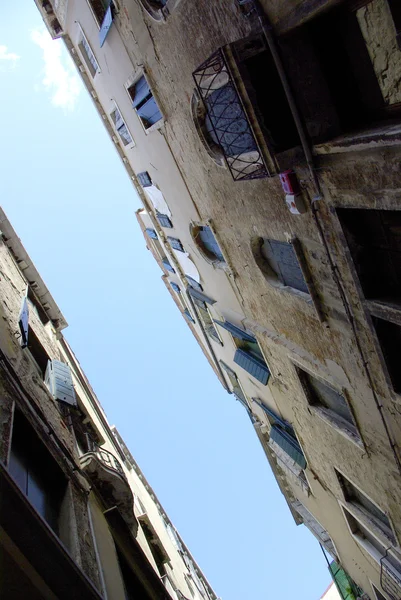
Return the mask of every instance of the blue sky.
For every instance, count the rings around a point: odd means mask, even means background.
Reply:
[[[211,584],[223,600],[319,599],[330,580],[319,545],[304,526],[296,527],[245,412],[221,387],[160,279],[161,273],[145,245],[134,215],[140,201],[87,94],[73,68],[61,42],[49,42],[33,0],[21,0],[17,3],[4,3],[0,25],[0,106],[1,155],[0,202],[70,325],[64,333],[76,353],[111,421],[116,425]]]

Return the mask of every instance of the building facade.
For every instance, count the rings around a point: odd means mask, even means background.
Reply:
[[[399,239],[401,63],[399,5],[393,0],[246,1],[138,0],[36,2],[53,37],[62,36],[144,206],[136,213],[148,246],[163,270],[163,280],[224,387],[244,404],[296,522],[305,524],[362,590],[373,599],[401,599],[401,537],[400,380]]]
[[[131,598],[162,600],[216,600],[216,596],[115,427],[110,427],[103,409],[63,333],[67,323],[4,213],[0,208],[0,259],[2,320],[0,336],[0,383],[1,387],[0,454],[0,596],[6,600],[66,598],[121,600]]]

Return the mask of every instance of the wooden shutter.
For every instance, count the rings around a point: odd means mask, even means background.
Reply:
[[[188,292],[192,297],[197,299],[206,303],[206,304],[213,305],[216,301],[212,299],[203,293],[199,290],[191,286],[188,287]]]
[[[70,367],[66,364],[57,360],[50,360],[48,364],[45,377],[45,381],[54,399],[58,401],[63,402],[70,405],[77,406],[77,405]]]
[[[99,32],[99,39],[100,47],[103,46],[108,34],[113,22],[113,10],[112,3],[110,3],[107,9],[101,26]]]
[[[173,227],[172,223],[170,219],[167,215],[158,212],[157,211],[156,216],[161,226],[167,228],[171,228]]]
[[[21,335],[21,347],[24,348],[28,345],[29,316],[29,309],[28,302],[26,294],[22,300],[21,307],[18,319],[18,324]]]
[[[151,228],[146,228],[145,230],[148,236],[153,239],[157,240],[158,238],[157,234],[155,230]]]
[[[195,321],[187,308],[186,310],[185,308],[184,313],[184,314],[186,317],[190,322],[195,323]]]
[[[210,227],[206,226],[202,226],[199,231],[198,235],[201,240],[204,247],[220,261],[224,263],[224,257],[218,244],[212,231]]]
[[[145,128],[148,128],[157,122],[162,119],[162,115],[156,102],[152,95],[141,107],[137,108],[137,113],[143,121]]]
[[[146,171],[145,171],[137,174],[137,177],[142,187],[148,187],[152,185],[152,181],[150,176],[148,172]]]
[[[144,102],[151,93],[151,91],[146,79],[145,76],[141,76],[138,80],[133,86],[134,90],[132,95],[133,105],[135,109]]]
[[[228,321],[223,322],[218,320],[214,320],[214,322],[222,327],[231,333],[235,337],[243,341],[256,342],[256,339],[245,331],[239,328]]]
[[[171,246],[173,248],[182,252],[184,252],[184,249],[182,244],[180,240],[176,238],[168,236],[167,239]]]
[[[264,253],[284,285],[289,286],[309,294],[309,291],[292,244],[286,242],[282,242],[274,240],[265,240],[264,245]]]
[[[170,285],[175,292],[177,293],[181,293],[181,289],[180,288],[176,283],[172,282],[170,282]]]
[[[185,275],[188,283],[191,287],[197,289],[195,290],[203,291],[203,288],[201,284],[194,279],[188,275],[187,274]]]
[[[166,258],[162,260],[162,263],[166,270],[170,272],[175,273],[175,271],[173,267],[171,265],[168,259]]]
[[[235,353],[234,358],[234,362],[240,366],[264,385],[267,384],[270,376],[270,372],[266,364],[260,360],[259,360],[244,350],[240,348],[238,348]]]
[[[304,523],[308,528],[334,558],[336,555],[334,545],[327,531],[320,524],[315,518],[303,504],[297,500],[297,501],[292,502],[292,506],[296,511],[302,518]]]
[[[301,448],[297,440],[288,433],[276,425],[273,425],[271,429],[270,436],[270,440],[275,443],[296,463],[303,469],[305,469],[307,465],[306,460],[304,456]]]

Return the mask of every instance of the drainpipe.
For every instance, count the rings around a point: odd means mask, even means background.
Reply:
[[[398,455],[396,444],[393,439],[382,405],[374,389],[373,377],[370,372],[360,340],[352,311],[348,302],[337,266],[331,255],[329,246],[324,234],[324,229],[321,223],[316,204],[318,200],[322,200],[324,196],[315,169],[315,163],[310,143],[300,114],[293,95],[291,88],[279,51],[272,25],[259,0],[248,0],[252,4],[257,15],[276,67],[296,126],[310,174],[315,187],[316,195],[311,202],[312,214],[327,256],[331,272],[340,294],[343,306],[352,330],[358,352],[362,361],[364,371],[373,395],[375,403],[380,415],[399,473],[401,474],[401,461]]]

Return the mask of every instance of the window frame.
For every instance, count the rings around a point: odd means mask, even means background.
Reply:
[[[359,521],[361,525],[367,529],[383,546],[394,550],[399,553],[400,569],[400,577],[401,575],[401,546],[390,514],[386,511],[373,500],[357,485],[346,476],[343,473],[340,469],[334,467],[335,476],[342,494],[342,498],[340,503],[351,515],[355,520]],[[383,524],[378,517],[371,513],[364,507],[351,499],[347,499],[347,493],[341,480],[341,478],[346,480],[352,486],[379,510],[383,513],[389,522],[390,526],[390,536],[383,528]]]
[[[375,600],[391,600],[387,594],[386,595],[382,589],[378,589],[380,588],[370,580],[369,579],[374,596]],[[381,597],[380,598],[377,594],[377,592],[379,593]]]
[[[81,24],[78,21],[77,23],[79,31],[79,35],[77,45],[79,51],[84,63],[92,78],[95,79],[96,75],[101,74],[101,69],[95,53],[92,48]],[[83,45],[82,41],[85,41],[96,63],[97,67],[96,72],[95,70],[93,74],[91,68],[89,65],[93,66],[87,54],[84,50],[86,50],[84,45]],[[83,48],[82,50],[81,45]]]
[[[355,444],[360,448],[365,449],[365,445],[361,434],[347,390],[344,387],[338,388],[319,375],[308,370],[298,364],[294,364],[294,367],[309,408],[313,413],[347,439]],[[321,405],[314,400],[316,395],[310,385],[308,378],[314,378],[324,386],[332,390],[343,397],[349,410],[353,423],[349,423],[345,418],[335,412],[334,410]],[[353,424],[355,431],[351,430]]]
[[[211,223],[190,223],[190,233],[191,237],[194,242],[197,249],[203,259],[216,268],[227,269],[228,263],[217,239],[214,231],[210,224]],[[206,247],[200,236],[202,229],[208,229],[211,233],[223,259],[220,258]]]
[[[205,301],[195,297],[192,297],[193,304],[194,304],[198,319],[203,325],[205,331],[209,338],[221,346],[224,345],[220,335],[214,321],[214,319],[206,302]],[[206,313],[210,322],[209,324],[206,323],[206,319],[204,317],[204,313]],[[209,333],[211,332],[213,326],[213,334]]]
[[[131,148],[136,146],[134,139],[125,119],[124,118],[118,105],[114,98],[112,99],[113,107],[109,113],[109,117],[112,123],[113,128],[115,131],[124,147],[124,148],[131,147]],[[124,125],[131,139],[131,142],[126,142],[122,136],[119,130]],[[116,124],[117,120],[116,118],[116,122],[112,116],[112,114],[117,111],[121,120],[123,124],[118,130]]]
[[[164,115],[162,110],[160,107],[160,102],[155,94],[153,89],[149,82],[148,78],[145,71],[141,71],[141,72],[130,78],[126,81],[125,86],[126,91],[133,109],[135,112],[144,132],[147,135],[152,132],[160,128],[164,125],[165,121]],[[134,98],[131,94],[129,90],[135,87],[143,77],[149,89],[152,98],[153,98],[161,116],[157,121],[148,127],[146,127],[141,117],[138,113],[137,109],[134,105]]]
[[[341,509],[349,531],[352,537],[359,546],[372,557],[379,566],[381,565],[381,561],[386,555],[386,554],[381,555],[381,551],[368,540],[363,537],[363,532],[357,532],[353,531],[353,527],[350,521],[350,517],[358,524],[368,531],[372,537],[376,539],[378,543],[386,549],[386,545],[380,537],[375,532],[370,530],[369,526],[359,517],[355,516],[346,504],[339,500],[339,504]],[[399,568],[398,573],[401,579],[401,557],[393,548],[387,548],[387,556],[389,552],[391,556],[396,562],[399,562]],[[397,571],[396,567],[392,568]]]

